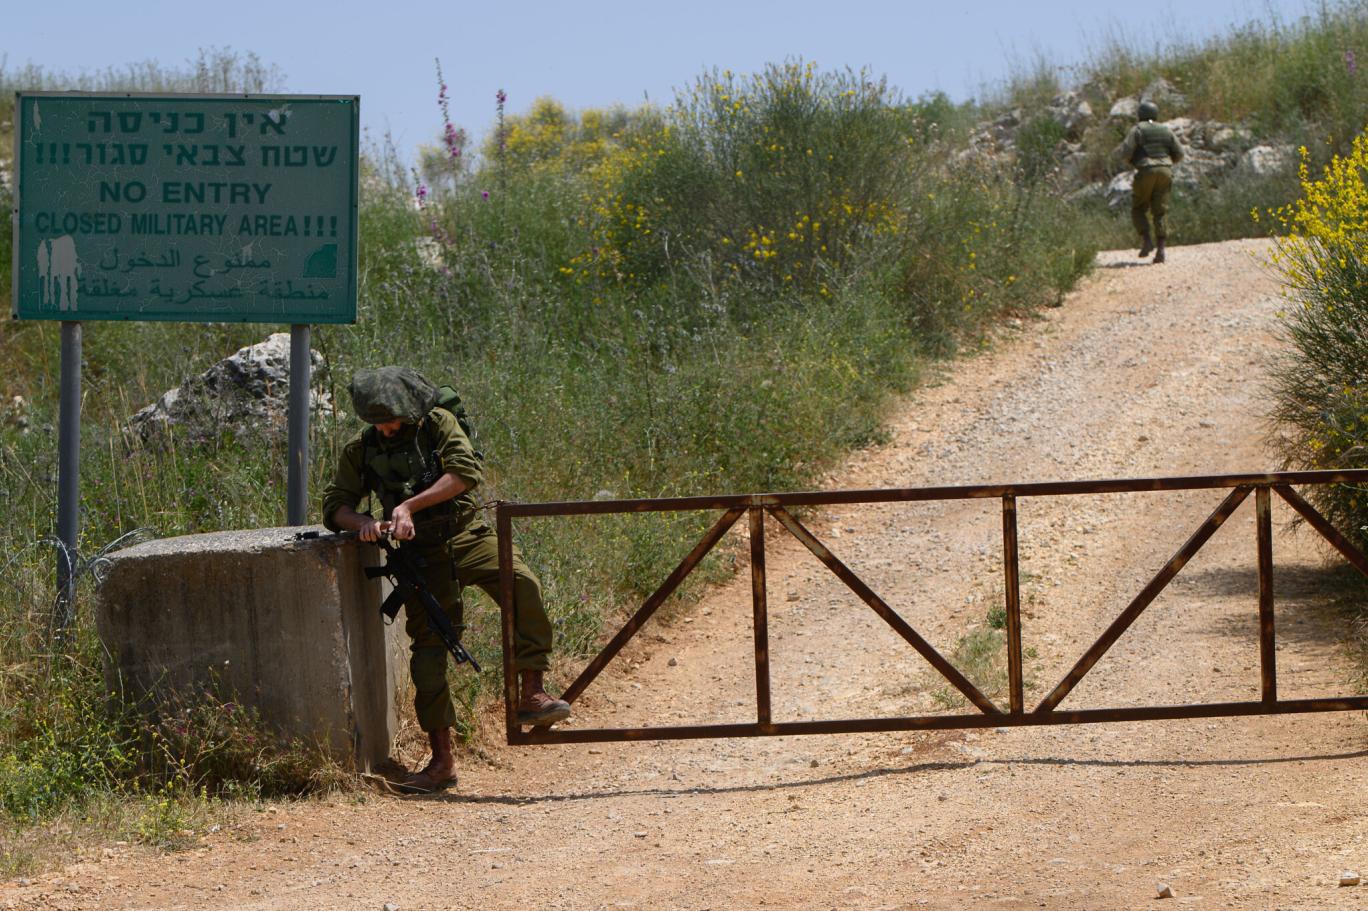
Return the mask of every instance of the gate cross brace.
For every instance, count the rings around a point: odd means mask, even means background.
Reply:
[[[1155,576],[1079,660],[1049,695],[1033,712],[1040,714],[1053,711],[1116,641],[1167,586],[1178,573],[1213,535],[1250,493],[1250,487],[1236,487]]]

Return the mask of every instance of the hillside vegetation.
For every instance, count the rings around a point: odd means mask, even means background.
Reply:
[[[1097,199],[1071,197],[1052,177],[1062,138],[1040,126],[1032,155],[962,156],[974,127],[1008,105],[1045,104],[1060,85],[1025,76],[988,103],[957,105],[940,95],[909,99],[875,75],[792,60],[749,75],[707,71],[668,107],[574,112],[547,98],[511,115],[502,94],[490,101],[496,121],[479,156],[464,146],[464,131],[444,119],[448,85],[435,89],[441,139],[412,172],[383,147],[368,150],[363,172],[358,325],[314,330],[327,366],[317,381],[342,404],[351,371],[380,363],[407,363],[462,390],[487,459],[487,496],[526,500],[776,490],[811,484],[848,450],[879,440],[884,409],[933,360],[981,344],[996,321],[1054,304],[1087,271],[1100,244],[1129,244],[1129,229]],[[137,837],[168,840],[217,795],[297,793],[329,783],[303,744],[263,754],[251,716],[224,712],[226,694],[174,708],[156,728],[104,700],[86,576],[74,639],[57,649],[49,636],[55,496],[56,326],[25,322],[0,329],[0,356],[10,368],[0,380],[0,496],[12,507],[0,541],[5,560],[0,649],[0,804],[17,827],[90,810],[112,794],[152,794],[134,814]],[[159,535],[284,523],[284,439],[277,427],[223,425],[209,438],[151,447],[123,430],[129,415],[187,377],[265,333],[262,327],[95,323],[86,327],[81,554],[90,558],[137,528]],[[1328,136],[1309,155],[1329,154],[1364,93],[1356,71],[1344,78],[1346,45],[1368,34],[1363,4],[1349,4],[1293,26],[1254,25],[1205,46],[1164,50],[1150,57],[1113,47],[1088,66],[1087,82],[1135,92],[1157,73],[1181,88],[1193,106],[1288,137]],[[519,540],[544,581],[562,657],[581,656],[597,641],[604,619],[660,582],[704,517],[669,515],[527,523]],[[74,82],[36,71],[0,73],[0,105],[20,86],[184,89],[209,72],[234,91],[289,88],[258,61],[221,53],[184,72],[149,66]],[[320,491],[354,422],[344,416],[315,423],[310,489]],[[1204,220],[1204,240],[1256,231],[1243,198]],[[496,668],[497,625],[486,605],[477,611],[469,645],[487,667]],[[1232,79],[1271,42],[1302,67],[1273,63],[1269,79]],[[457,675],[469,720],[494,678]],[[0,870],[38,862],[12,834]],[[1105,122],[1085,139],[1099,151],[1114,141]],[[0,294],[8,307],[9,257],[0,257]],[[0,130],[13,114],[0,106]]]

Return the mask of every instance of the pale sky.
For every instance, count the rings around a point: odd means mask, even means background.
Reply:
[[[590,0],[577,4],[529,0],[516,4],[456,2],[302,2],[243,0],[229,4],[65,0],[60,4],[11,4],[0,19],[0,58],[10,72],[30,62],[58,72],[93,70],[151,59],[170,65],[185,63],[202,46],[254,52],[283,71],[287,93],[361,95],[362,123],[376,138],[388,130],[406,156],[420,143],[436,143],[440,128],[433,58],[440,58],[450,87],[452,120],[479,138],[493,123],[495,90],[505,89],[510,113],[523,112],[537,96],[552,95],[572,109],[654,101],[664,103],[709,67],[752,73],[768,62],[800,56],[827,68],[866,66],[912,97],[938,89],[963,101],[1039,56],[1059,64],[1077,64],[1110,36],[1120,35],[1144,46],[1179,39],[1198,40],[1254,18],[1294,20],[1316,5],[1308,0],[1157,0],[1143,17],[1127,13],[1127,6],[1077,0],[980,0],[953,9],[942,3],[859,0],[696,0],[669,4],[621,0]]]

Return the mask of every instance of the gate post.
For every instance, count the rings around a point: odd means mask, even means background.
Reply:
[[[769,725],[771,721],[771,702],[767,618],[767,602],[764,535],[764,508],[752,505],[749,510],[750,550],[752,573],[752,580],[757,706],[757,720],[760,725]]]
[[[1261,698],[1264,703],[1277,702],[1273,572],[1271,509],[1271,490],[1267,485],[1256,488],[1257,555],[1259,588]]]
[[[1009,683],[1010,693],[1010,714],[1024,714],[1024,692],[1022,658],[1016,497],[1010,493],[1002,497],[1004,556],[1004,574]]]

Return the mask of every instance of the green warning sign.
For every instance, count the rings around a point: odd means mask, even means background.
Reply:
[[[200,95],[113,95],[34,92],[17,96],[13,315],[20,319],[304,323],[350,323],[356,319],[356,293],[359,100],[356,96]]]

